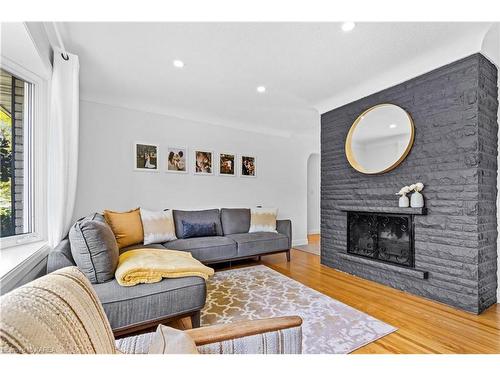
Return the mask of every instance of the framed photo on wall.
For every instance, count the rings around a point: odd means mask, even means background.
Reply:
[[[159,172],[158,162],[159,164],[159,146],[155,144],[139,142],[134,142],[134,170],[139,171],[144,171]]]
[[[233,177],[236,176],[237,172],[237,159],[236,154],[232,153],[219,153],[219,157],[218,170],[220,176],[229,176]]]
[[[257,167],[256,161],[256,157],[254,156],[249,156],[241,155],[240,160],[240,176],[245,177],[256,177]]]
[[[214,157],[214,152],[201,149],[195,149],[193,154],[194,154],[193,166],[194,168],[193,170],[195,175],[213,175],[214,173],[215,162]]]
[[[176,173],[188,173],[188,151],[186,147],[182,147],[168,146],[167,149],[167,172]]]

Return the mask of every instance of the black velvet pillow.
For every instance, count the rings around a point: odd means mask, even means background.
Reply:
[[[204,237],[211,236],[216,236],[217,234],[216,227],[216,223],[192,223],[182,220],[183,232],[182,238]]]

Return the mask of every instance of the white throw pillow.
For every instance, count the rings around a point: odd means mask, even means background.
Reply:
[[[249,233],[260,232],[270,232],[277,233],[276,226],[276,221],[278,210],[273,208],[251,208],[251,219]]]
[[[144,245],[161,243],[178,239],[176,238],[175,229],[172,210],[162,211],[153,211],[141,208],[140,211],[144,235]]]
[[[148,354],[199,354],[194,341],[186,332],[162,325],[159,325],[153,336],[151,344],[148,351]]]

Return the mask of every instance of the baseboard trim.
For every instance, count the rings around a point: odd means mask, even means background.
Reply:
[[[292,241],[292,246],[297,246],[306,245],[308,244],[308,240],[307,238],[305,239],[296,239]]]

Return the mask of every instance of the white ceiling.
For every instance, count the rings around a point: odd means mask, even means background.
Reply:
[[[408,67],[425,57],[432,60],[432,56],[457,46],[458,55],[480,51],[482,39],[490,24],[484,23],[361,23],[350,33],[341,32],[339,23],[107,23],[68,23],[58,24],[68,51],[79,55],[81,70],[80,80],[82,99],[179,116],[218,124],[286,134],[293,132],[308,132],[319,127],[319,111],[333,108],[328,106],[329,100],[339,96],[394,70],[412,72]],[[183,70],[172,67],[173,59],[181,59],[186,64]],[[268,88],[265,94],[257,94],[255,88],[263,84]],[[385,87],[373,87],[372,92],[381,90]]]

